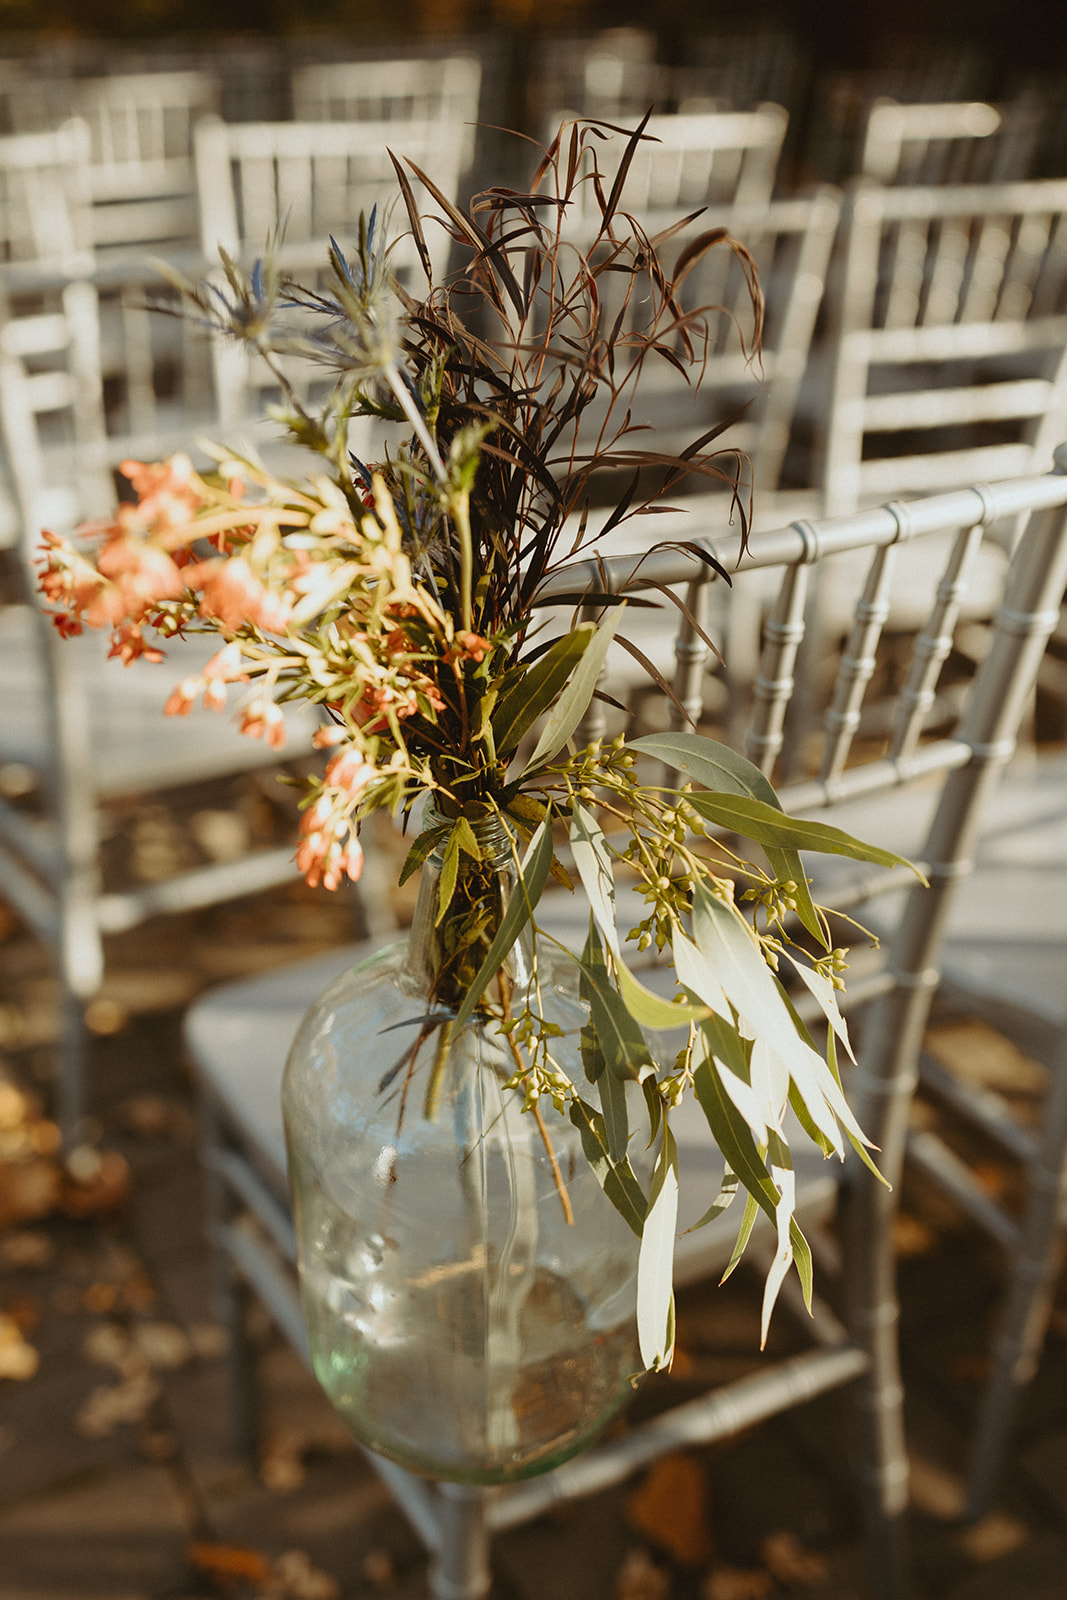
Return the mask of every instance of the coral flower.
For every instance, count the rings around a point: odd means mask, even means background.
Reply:
[[[241,732],[251,737],[262,737],[269,748],[282,748],[286,737],[283,712],[276,702],[266,695],[257,695],[242,712]]]

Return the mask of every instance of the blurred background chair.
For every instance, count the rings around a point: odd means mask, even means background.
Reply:
[[[911,891],[884,960],[858,961],[849,998],[874,1008],[860,1018],[859,1070],[850,1086],[888,1178],[897,1182],[918,1045],[937,980],[942,935],[954,885],[966,872],[990,787],[1011,750],[1067,572],[1067,480],[1055,474],[918,502],[906,523],[894,509],[756,535],[751,555],[756,566],[782,573],[781,592],[771,621],[748,749],[765,771],[774,772],[804,617],[804,588],[819,559],[833,552],[867,551],[869,567],[856,592],[853,628],[826,721],[823,757],[816,778],[781,791],[786,808],[834,819],[843,800],[881,793],[888,813],[918,785],[937,809],[921,855],[933,887]],[[488,1532],[527,1520],[561,1502],[613,1484],[666,1450],[717,1439],[841,1383],[856,1382],[862,1423],[856,1479],[869,1503],[874,1594],[903,1595],[904,1580],[896,1538],[906,1501],[890,1233],[896,1198],[857,1165],[849,1170],[843,1233],[845,1322],[821,1303],[808,1327],[817,1348],[657,1416],[538,1479],[497,1492],[428,1485],[377,1462],[434,1556],[434,1595],[474,1600],[488,1592]],[[239,1306],[251,1289],[299,1350],[305,1347],[291,1272],[295,1244],[288,1215],[279,1088],[285,1053],[303,1010],[330,977],[368,950],[362,945],[261,980],[221,986],[192,1005],[185,1032],[207,1105],[204,1159],[212,1184],[212,1238],[218,1254],[220,1305],[234,1327],[236,1417],[248,1436],[249,1369],[242,1363]],[[957,577],[971,564],[987,523],[1031,509],[1035,513],[1017,551],[994,644],[967,694],[961,718],[943,738],[923,739],[924,724],[946,652],[928,644],[950,638],[959,610],[959,585],[933,582],[928,592],[929,626],[918,641],[886,753],[854,746],[858,707],[874,668],[887,570],[910,543],[948,533]],[[636,573],[632,556],[561,573],[544,598],[591,581],[641,593],[642,579],[689,581],[691,608],[701,615],[700,591],[711,587],[711,573],[678,551],[660,551]],[[720,1269],[729,1255],[731,1230],[712,1226],[679,1239],[678,1274],[681,1283]],[[697,636],[687,624],[679,634],[676,695],[699,717],[705,662]],[[709,1141],[682,1117],[679,1130],[683,1177],[713,1185]],[[900,885],[899,874],[858,869],[844,886],[843,909],[854,915],[867,896]],[[548,899],[538,914],[545,925],[567,937],[570,901]],[[813,1191],[799,1191],[824,1216],[827,1172],[822,1163]],[[689,1197],[698,1212],[704,1195]]]
[[[90,184],[94,247],[101,258],[119,252],[127,256],[195,249],[199,242],[197,195],[193,155],[193,131],[199,118],[219,111],[221,95],[219,79],[210,73],[161,71],[76,80],[70,87],[72,111],[87,124],[90,134]]]
[[[295,874],[292,845],[257,850],[250,834],[217,853],[190,848],[189,871],[158,881],[117,884],[104,881],[104,804],[259,768],[276,770],[280,757],[256,741],[240,737],[228,718],[199,715],[176,722],[161,713],[171,683],[197,672],[218,645],[213,638],[174,642],[161,666],[107,661],[107,636],[92,631],[63,641],[40,607],[34,563],[42,528],[65,533],[87,517],[110,514],[118,494],[114,466],[149,440],[109,436],[104,412],[95,288],[81,279],[63,289],[59,310],[9,318],[0,325],[0,435],[15,502],[0,575],[0,762],[9,798],[0,802],[0,880],[4,894],[32,928],[53,947],[64,1003],[57,1110],[68,1141],[77,1137],[85,1107],[84,1010],[103,980],[105,936],[158,914],[216,903],[283,881]],[[316,717],[307,710],[287,717],[288,759],[308,754]]]
[[[276,235],[278,265],[308,280],[325,271],[331,234],[349,252],[357,236],[360,216],[378,206],[379,226],[385,229],[391,217],[396,246],[390,258],[393,270],[416,294],[426,284],[402,206],[397,211],[398,185],[389,150],[418,164],[451,201],[457,200],[465,160],[466,130],[459,120],[226,124],[215,118],[200,121],[195,135],[202,249],[207,261],[217,261],[220,247],[248,268]],[[253,364],[243,348],[216,342],[213,351],[220,422],[225,429],[241,422],[258,442],[263,436],[263,401],[278,385],[265,363]],[[446,267],[451,240],[444,228],[436,223],[426,228],[426,243],[437,281]],[[287,369],[295,386],[334,380],[313,362],[293,360]],[[419,181],[408,172],[415,191]]]
[[[293,119],[308,122],[440,122],[464,125],[464,169],[469,168],[474,158],[482,79],[482,62],[473,53],[439,57],[425,56],[327,62],[295,68],[292,75]]]
[[[781,106],[765,105],[749,112],[714,112],[650,117],[627,173],[623,209],[645,215],[658,214],[662,226],[701,206],[762,205],[772,199],[779,159],[789,115]],[[626,144],[621,134],[614,134],[593,145],[605,195],[609,192]],[[593,216],[591,200],[583,207],[586,215]]]
[[[1043,106],[1032,97],[1022,97],[1017,103],[1000,108],[982,101],[900,103],[889,99],[877,99],[868,112],[859,163],[859,175],[879,182],[902,185],[1011,181],[1030,176],[1043,120]]]

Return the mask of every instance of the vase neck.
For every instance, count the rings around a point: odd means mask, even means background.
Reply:
[[[408,981],[440,1007],[455,1010],[489,951],[518,880],[513,841],[499,816],[468,820],[481,856],[477,861],[462,848],[449,849],[453,819],[438,813],[428,802],[423,818],[423,831],[449,828],[424,861],[410,935],[406,974]],[[499,968],[508,991],[526,989],[532,975],[532,937],[528,921],[503,959]],[[492,1003],[500,999],[500,984],[494,976],[485,992]],[[456,869],[445,871],[446,859],[451,855]],[[443,895],[451,885],[448,903],[442,906]]]

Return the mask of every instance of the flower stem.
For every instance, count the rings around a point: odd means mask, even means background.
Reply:
[[[459,541],[460,557],[460,578],[462,617],[464,629],[469,632],[473,630],[473,545],[469,511],[469,494],[465,492],[456,496],[451,507]]]

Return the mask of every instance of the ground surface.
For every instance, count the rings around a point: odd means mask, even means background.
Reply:
[[[213,1314],[209,1258],[204,1244],[193,1091],[183,1061],[179,1028],[183,1005],[206,984],[273,965],[353,936],[349,909],[295,886],[241,904],[167,922],[111,943],[107,987],[93,1010],[92,1105],[105,1166],[57,1189],[52,1136],[32,1095],[48,1096],[55,998],[44,953],[8,918],[0,929],[0,1306],[0,1444],[0,1600],[192,1600],[220,1594],[311,1600],[390,1594],[412,1600],[425,1592],[425,1560],[418,1543],[296,1359],[266,1325],[258,1329],[261,1438],[254,1463],[234,1453],[228,1435],[223,1340]],[[748,1600],[794,1591],[838,1600],[865,1595],[862,1554],[842,1439],[848,1408],[841,1397],[818,1402],[713,1450],[671,1460],[629,1486],[502,1536],[494,1546],[497,1600]],[[914,1511],[914,1591],[923,1600],[1059,1600],[1067,1567],[1067,1311],[1057,1316],[996,1510],[970,1529],[958,1524],[961,1476],[1001,1276],[996,1252],[932,1197],[908,1188],[899,1235]],[[680,1356],[669,1384],[682,1396],[757,1359],[758,1294],[750,1283],[691,1296],[680,1310]],[[1004,1071],[1003,1046],[988,1032],[947,1027],[938,1045]],[[990,1185],[1011,1185],[1011,1174],[989,1161]],[[782,1345],[795,1337],[782,1318],[774,1336]]]

